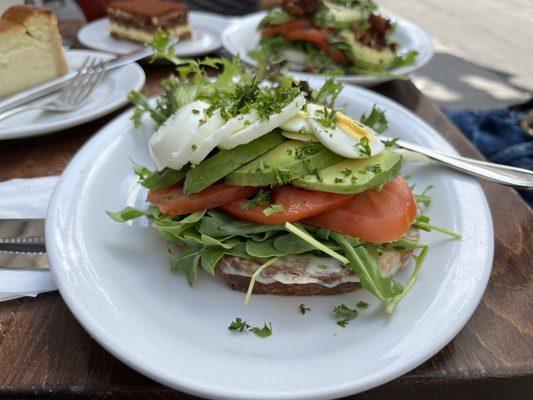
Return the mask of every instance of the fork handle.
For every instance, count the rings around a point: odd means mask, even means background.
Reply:
[[[10,110],[0,113],[0,121],[1,121],[21,112],[22,112],[34,109],[50,110],[51,108],[46,105],[42,104],[40,105],[26,105],[14,108]]]
[[[482,178],[497,183],[513,187],[519,189],[533,189],[533,171],[504,165],[471,159],[459,156],[448,156],[411,143],[405,142],[400,140],[396,143],[401,147],[424,155],[443,164],[467,174]]]

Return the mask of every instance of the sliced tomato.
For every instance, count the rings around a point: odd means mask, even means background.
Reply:
[[[262,30],[261,34],[262,38],[269,38],[276,35],[282,34],[289,31],[294,30],[312,27],[313,25],[311,20],[307,18],[300,18],[298,19],[292,20],[285,23],[280,24],[267,27]]]
[[[150,203],[158,206],[163,213],[170,215],[178,215],[187,214],[198,211],[215,208],[241,198],[251,196],[257,193],[261,189],[257,187],[229,185],[224,183],[215,184],[195,194],[188,195],[183,193],[183,183],[178,183],[167,188],[156,190],[150,190],[147,198]]]
[[[322,192],[298,188],[290,185],[274,188],[272,196],[272,203],[283,206],[284,211],[277,212],[270,215],[265,214],[265,210],[271,206],[259,206],[249,209],[242,209],[246,199],[239,199],[220,207],[221,210],[237,218],[261,224],[274,225],[281,225],[287,222],[293,222],[332,210],[349,202],[353,197],[353,195],[348,195]]]
[[[326,29],[299,29],[285,32],[283,35],[286,39],[293,41],[305,41],[313,43],[314,45],[322,50],[338,63],[344,65],[348,65],[351,63],[347,56],[342,51],[333,49],[328,42],[329,31]]]
[[[398,177],[392,181],[386,184],[380,192],[373,189],[354,196],[350,202],[343,206],[305,220],[309,224],[326,228],[371,242],[381,243],[393,241],[403,236],[414,220],[417,210],[416,202],[410,188],[402,177]]]

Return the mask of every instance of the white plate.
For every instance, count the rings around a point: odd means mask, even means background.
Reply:
[[[110,113],[128,103],[127,96],[131,90],[139,90],[143,87],[145,80],[145,74],[141,67],[134,62],[106,73],[103,79],[89,96],[86,103],[80,108],[70,112],[56,113],[33,110],[17,114],[5,120],[0,122],[0,140],[29,137],[57,131],[82,124]],[[84,60],[90,56],[103,60],[112,59],[114,56],[95,51],[75,50],[65,51],[65,56],[71,71],[81,68]],[[44,103],[53,99],[58,94],[51,94],[35,101],[35,103]]]
[[[180,41],[176,46],[176,55],[180,57],[191,57],[206,54],[214,51],[221,47],[220,36],[217,26],[221,25],[213,22],[213,18],[209,13],[205,13],[190,11],[189,18],[192,28],[192,38]],[[108,18],[103,18],[90,22],[78,31],[78,40],[85,46],[89,48],[120,54],[125,54],[139,49],[142,45],[126,40],[121,40],[113,38],[110,34],[109,23]]]
[[[482,297],[491,271],[493,251],[493,236],[491,215],[481,187],[475,180],[437,167],[423,167],[411,172],[420,191],[431,183],[433,202],[428,213],[434,223],[462,233],[463,241],[451,240],[437,233],[422,233],[422,239],[432,244],[418,282],[391,316],[365,291],[333,296],[298,297],[254,296],[248,306],[243,306],[243,293],[232,291],[220,280],[201,272],[196,286],[190,289],[184,277],[170,272],[166,252],[168,246],[144,219],[122,224],[112,221],[103,211],[121,209],[127,205],[146,208],[146,192],[137,185],[129,158],[148,166],[152,165],[146,145],[155,125],[147,121],[139,132],[133,131],[129,111],[108,124],[81,149],[64,172],[51,200],[46,219],[46,244],[52,272],[61,294],[72,312],[92,337],[123,362],[165,385],[204,397],[231,399],[327,399],[349,395],[387,382],[418,366],[445,346],[467,322]],[[349,86],[340,95],[339,104],[347,104],[348,114],[358,117],[375,103],[386,110],[393,135],[451,154],[456,154],[452,147],[429,126],[404,108],[381,96],[360,88]],[[372,304],[344,329],[337,326],[331,312],[333,307],[341,303],[352,305],[361,299]],[[253,324],[272,323],[273,335],[265,340],[252,335],[230,332],[227,327],[238,316]],[[303,302],[313,311],[301,316],[297,307]],[[409,270],[400,273],[399,279],[405,282],[410,274]]]
[[[411,22],[387,13],[386,15],[396,24],[396,28],[391,37],[399,43],[398,53],[403,54],[411,50],[415,50],[419,53],[414,64],[388,71],[394,74],[405,75],[411,73],[420,68],[430,61],[434,53],[431,39],[426,32]],[[257,28],[260,21],[267,14],[264,12],[259,12],[238,20],[223,31],[222,38],[223,46],[233,55],[239,55],[243,61],[254,66],[257,65],[257,61],[248,55],[250,51],[256,49],[260,40],[260,33]],[[344,75],[337,78],[342,81],[363,86],[372,86],[392,79],[389,77],[383,77],[356,75]],[[316,74],[311,74],[298,71],[291,72],[296,74],[300,77],[306,79],[317,77],[324,77],[324,75]]]

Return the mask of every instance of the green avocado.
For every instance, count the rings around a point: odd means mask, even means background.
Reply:
[[[348,57],[356,67],[367,70],[375,70],[384,71],[390,68],[396,60],[396,55],[391,49],[378,50],[365,45],[359,42],[351,31],[346,30],[341,32],[341,36],[349,46],[346,52]]]
[[[383,185],[395,178],[399,173],[402,156],[390,150],[384,150],[383,152],[374,157],[363,159],[347,159],[321,170],[316,174],[312,174],[295,180],[290,182],[295,186],[318,191],[346,194],[356,194],[377,186]]]
[[[231,172],[265,153],[270,150],[283,143],[286,139],[276,130],[257,139],[247,144],[241,145],[229,150],[222,150],[213,156],[206,159],[198,165],[187,172],[184,185],[184,193],[189,194],[197,193],[213,184]]]
[[[225,181],[229,184],[248,186],[257,186],[278,185],[290,182],[294,179],[299,178],[332,165],[344,158],[334,153],[318,143],[289,140],[279,145],[265,154],[240,168],[227,175]]]

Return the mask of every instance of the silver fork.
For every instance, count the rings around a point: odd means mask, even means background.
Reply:
[[[14,108],[0,114],[0,121],[10,117],[18,113],[34,109],[39,109],[52,112],[68,112],[77,108],[83,104],[96,86],[102,79],[106,71],[106,62],[99,62],[95,57],[87,57],[77,74],[68,85],[60,91],[58,96],[53,100],[44,104],[27,105]]]

